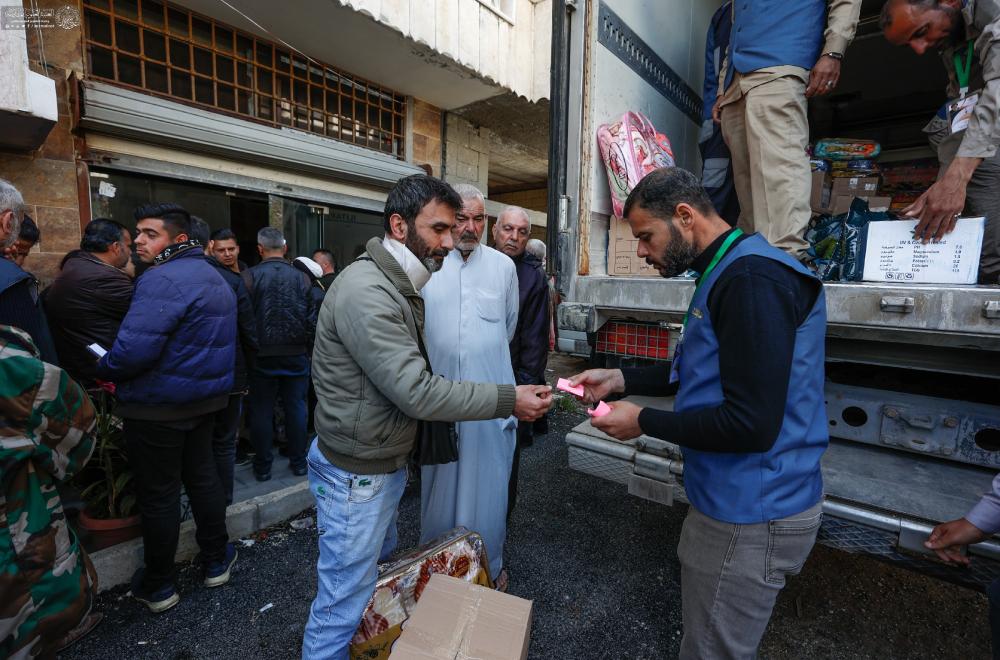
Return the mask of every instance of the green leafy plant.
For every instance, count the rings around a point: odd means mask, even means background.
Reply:
[[[81,492],[89,515],[102,519],[125,518],[134,514],[136,506],[133,478],[124,447],[123,423],[121,418],[115,415],[113,398],[102,390],[95,400],[97,415],[95,430],[95,449],[89,466],[93,468],[80,475],[86,478],[89,483]]]

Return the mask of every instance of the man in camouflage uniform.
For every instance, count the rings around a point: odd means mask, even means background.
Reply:
[[[95,570],[68,524],[55,486],[82,468],[94,449],[95,410],[87,394],[64,370],[42,361],[35,345],[27,333],[7,325],[0,325],[0,658],[49,657],[68,642],[77,638],[97,621],[91,613],[97,582]]]

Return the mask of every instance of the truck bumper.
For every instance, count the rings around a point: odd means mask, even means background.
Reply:
[[[1000,575],[1000,542],[995,538],[970,547],[971,567],[947,566],[922,546],[935,524],[962,516],[990,486],[993,472],[972,466],[964,466],[840,440],[833,440],[822,465],[825,486],[824,519],[818,538],[819,543],[851,553],[863,554],[938,578],[982,590]],[[665,505],[687,501],[683,484],[684,461],[679,446],[646,436],[621,443],[596,430],[586,420],[566,435],[569,468],[624,485],[629,493]],[[657,399],[636,401],[643,406]]]

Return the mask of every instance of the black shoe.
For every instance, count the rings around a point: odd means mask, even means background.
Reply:
[[[252,461],[252,457],[248,454],[239,449],[238,448],[236,455],[234,463],[235,466],[244,466],[250,464]]]
[[[139,569],[132,579],[131,589],[133,598],[147,606],[150,611],[158,614],[170,609],[179,603],[180,598],[172,584],[164,586],[155,591],[149,591],[143,587],[144,569]]]
[[[296,476],[303,476],[307,475],[308,471],[307,466],[301,466],[297,467],[295,466],[291,466],[292,473]]]
[[[265,472],[259,472],[255,470],[254,474],[257,481],[262,482],[269,481],[272,477],[270,469]]]
[[[231,570],[237,558],[238,554],[232,543],[227,543],[224,557],[220,561],[205,564],[205,575],[203,583],[205,587],[212,588],[222,586],[229,582]]]

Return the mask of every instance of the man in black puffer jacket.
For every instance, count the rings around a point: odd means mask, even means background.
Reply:
[[[287,247],[283,234],[276,228],[266,227],[258,232],[258,249],[263,261],[249,270],[251,278],[251,295],[257,323],[259,354],[250,376],[249,408],[251,441],[255,449],[254,472],[260,482],[271,478],[273,435],[273,410],[276,399],[280,393],[285,416],[285,425],[291,471],[297,475],[306,475],[306,401],[310,372],[309,359],[315,331],[318,309],[309,278],[289,264],[285,257]]]
[[[234,373],[234,382],[227,407],[215,413],[212,440],[212,444],[216,467],[223,485],[227,507],[233,500],[235,457],[243,399],[248,391],[248,378],[258,350],[256,319],[249,293],[242,274],[235,272],[212,255],[206,250],[206,260],[222,277],[232,289],[237,298],[237,325],[238,337]],[[209,244],[210,226],[198,216],[191,216],[192,237],[204,246]]]

